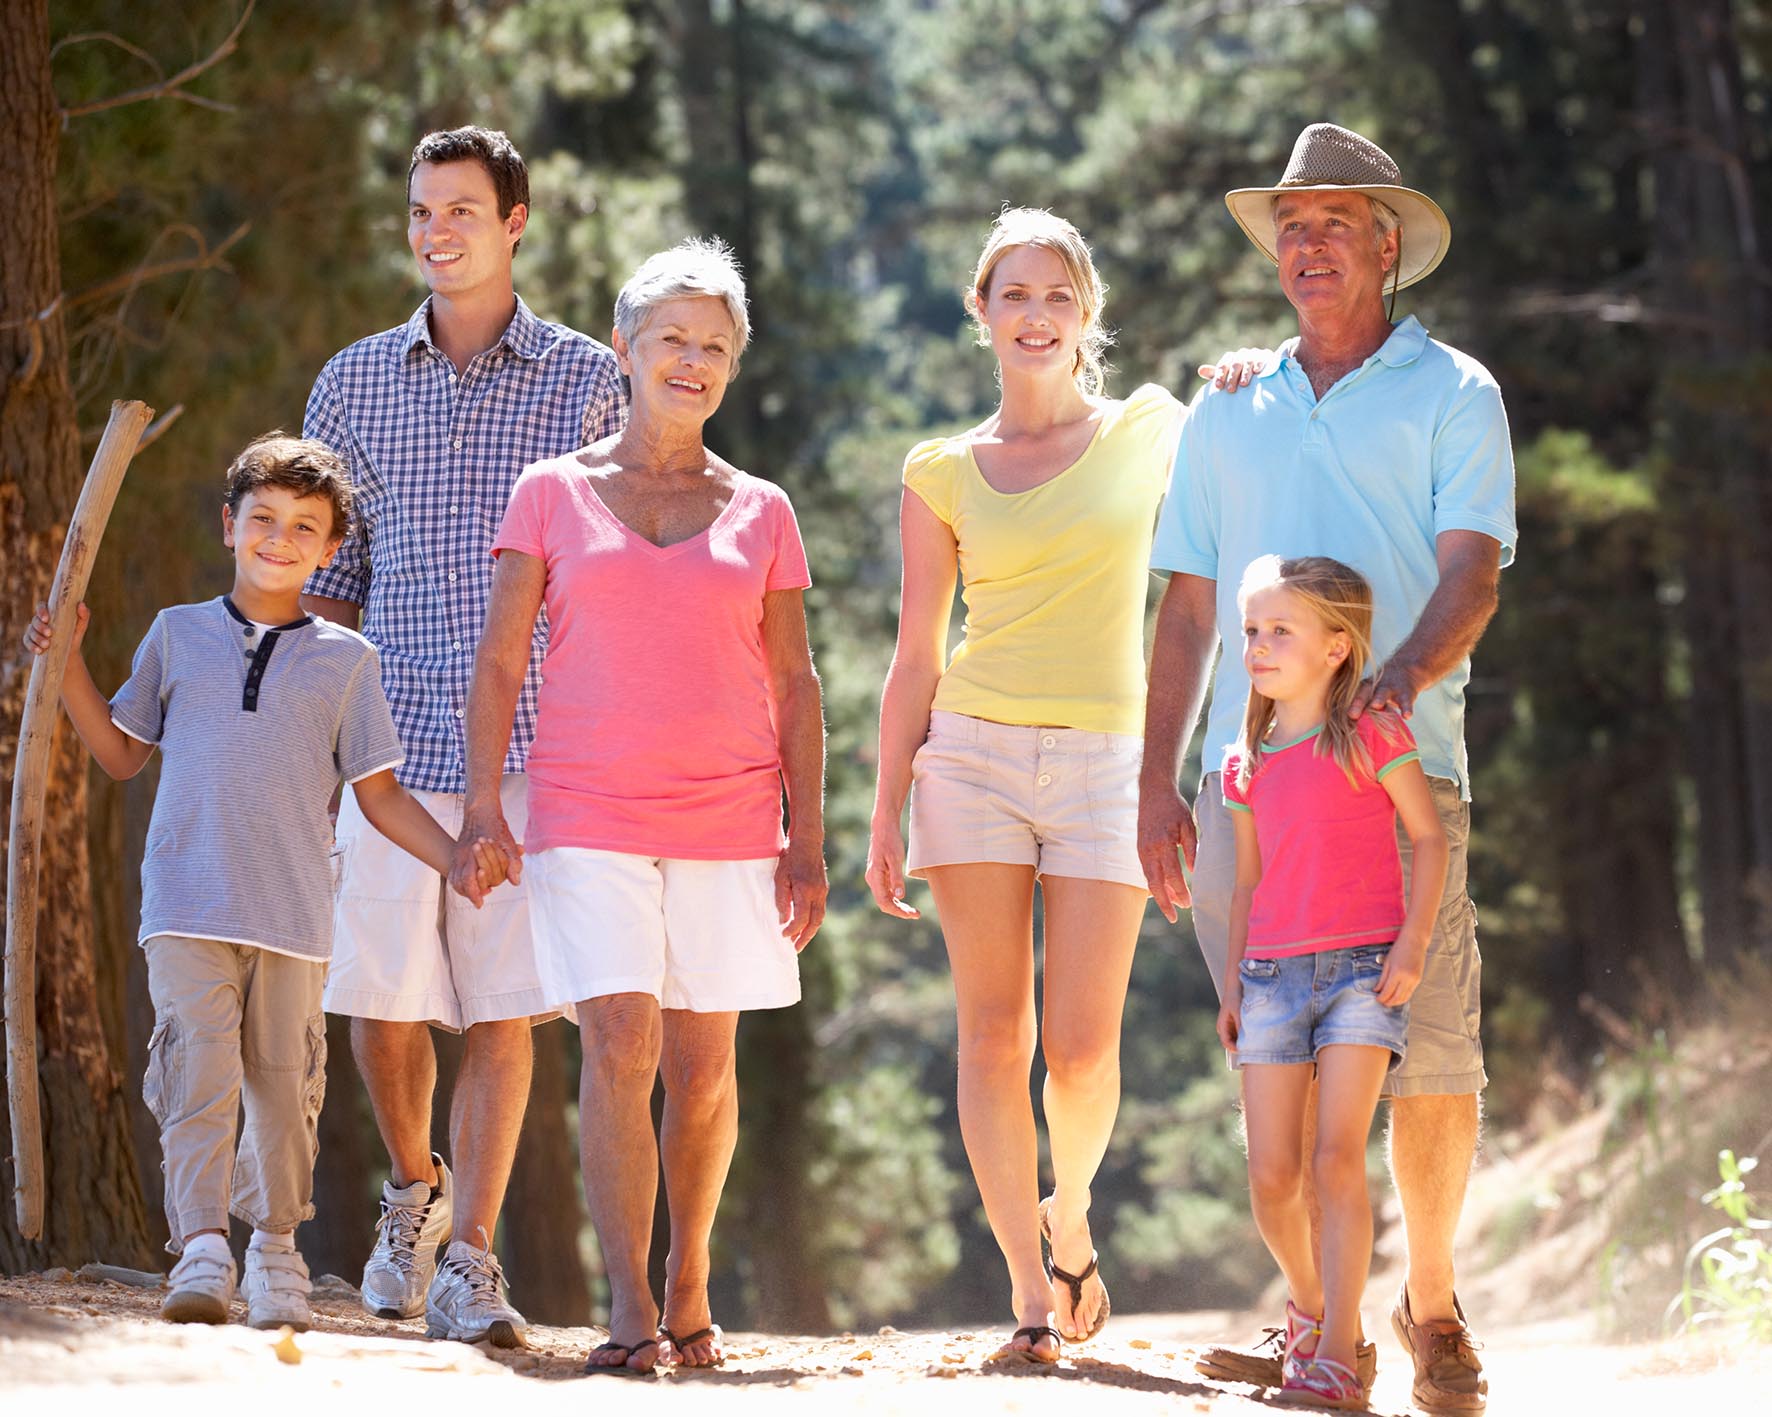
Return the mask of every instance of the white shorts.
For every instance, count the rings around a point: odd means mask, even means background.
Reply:
[[[442,876],[383,836],[365,819],[352,791],[343,795],[336,829],[337,879],[334,918],[334,946],[323,1005],[331,1013],[381,1020],[428,1022],[455,1032],[483,1022],[552,1016],[539,983],[531,934],[527,881],[495,887],[480,910],[447,888]],[[460,831],[464,801],[463,795],[416,791],[412,794],[452,837]],[[502,808],[514,836],[521,840],[527,820],[526,777],[510,773],[501,783]]]
[[[555,1007],[619,993],[649,993],[665,1008],[711,1013],[784,1007],[800,1001],[797,953],[782,931],[773,891],[778,858],[720,861],[657,858],[588,848],[558,847],[538,852],[524,862],[533,916],[536,960],[546,1000]]]

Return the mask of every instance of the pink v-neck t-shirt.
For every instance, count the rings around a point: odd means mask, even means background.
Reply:
[[[1245,955],[1250,958],[1277,958],[1393,941],[1404,922],[1405,909],[1394,805],[1382,782],[1395,769],[1420,757],[1407,724],[1393,714],[1365,714],[1356,723],[1357,734],[1369,757],[1370,771],[1356,787],[1320,742],[1321,728],[1293,742],[1266,747],[1246,789],[1237,787],[1241,755],[1235,748],[1227,755],[1222,778],[1225,806],[1253,813],[1262,872],[1252,898]]]
[[[783,846],[781,764],[762,631],[765,594],[810,585],[804,550],[789,499],[776,486],[740,472],[732,499],[705,531],[663,548],[630,530],[604,504],[574,455],[528,466],[516,484],[492,549],[533,555],[545,562],[548,635],[535,741],[528,760],[529,815],[524,844],[528,851],[568,846],[678,859],[741,860],[774,856]]]

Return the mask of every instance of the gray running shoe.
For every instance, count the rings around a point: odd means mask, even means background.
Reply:
[[[425,1297],[436,1275],[438,1250],[452,1232],[452,1181],[441,1156],[432,1155],[438,1178],[435,1196],[422,1180],[400,1190],[384,1180],[378,1240],[366,1264],[361,1291],[365,1309],[380,1318],[412,1319],[425,1309]]]
[[[426,1337],[472,1343],[486,1341],[499,1348],[526,1348],[526,1322],[505,1297],[503,1272],[489,1246],[478,1248],[456,1239],[449,1246],[428,1293],[426,1304]],[[482,1227],[481,1239],[487,1238]]]
[[[207,1247],[194,1250],[188,1248],[175,1265],[168,1279],[169,1292],[161,1304],[161,1316],[169,1322],[219,1324],[227,1323],[236,1285],[236,1267],[231,1254],[217,1255]]]
[[[255,1329],[277,1329],[286,1325],[297,1331],[307,1331],[313,1322],[309,1303],[310,1277],[305,1262],[293,1246],[267,1246],[247,1248],[241,1291],[248,1304],[248,1324]]]

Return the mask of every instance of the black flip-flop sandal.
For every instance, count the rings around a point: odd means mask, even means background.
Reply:
[[[723,1366],[727,1355],[722,1351],[719,1358],[712,1363],[692,1364],[682,1361],[683,1347],[711,1337],[723,1342],[723,1332],[717,1324],[712,1324],[680,1338],[663,1325],[658,1328],[658,1336],[668,1342],[679,1356],[679,1365],[693,1370],[714,1368]]]
[[[632,1344],[623,1343],[612,1339],[596,1346],[587,1357],[583,1370],[586,1375],[613,1375],[631,1378],[654,1378],[658,1376],[656,1359],[652,1368],[641,1370],[626,1366],[628,1359],[646,1347],[659,1348],[658,1338],[647,1338]],[[594,1364],[589,1359],[596,1354],[620,1350],[625,1356],[621,1364]]]
[[[1055,1364],[1062,1355],[1064,1337],[1054,1328],[1043,1325],[1019,1327],[1013,1333],[1009,1344],[1004,1351],[1022,1358],[1026,1361],[1045,1366]],[[1049,1336],[1054,1342],[1056,1350],[1051,1357],[1042,1356],[1037,1350],[1038,1341]],[[1018,1349],[1013,1346],[1016,1340],[1025,1337],[1030,1341],[1027,1349]]]
[[[1065,1283],[1070,1291],[1073,1316],[1080,1309],[1083,1285],[1091,1277],[1098,1277],[1098,1252],[1092,1250],[1091,1259],[1081,1274],[1073,1275],[1059,1268],[1051,1257],[1051,1232],[1049,1214],[1050,1196],[1040,1204],[1041,1232],[1045,1248],[1043,1257],[1048,1278]],[[1092,1326],[1087,1333],[1078,1338],[1066,1340],[1075,1343],[1085,1343],[1097,1337],[1103,1329],[1111,1313],[1111,1300],[1105,1282],[1101,1280],[1102,1290],[1101,1303]]]

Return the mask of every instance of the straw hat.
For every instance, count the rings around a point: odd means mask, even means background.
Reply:
[[[1410,286],[1432,272],[1443,259],[1451,240],[1450,222],[1440,207],[1424,194],[1399,184],[1400,169],[1387,153],[1361,135],[1328,122],[1308,125],[1298,137],[1283,176],[1276,186],[1238,189],[1225,194],[1228,209],[1250,239],[1272,261],[1278,264],[1272,200],[1283,192],[1343,190],[1366,193],[1397,211],[1402,223],[1402,253],[1393,289]]]

